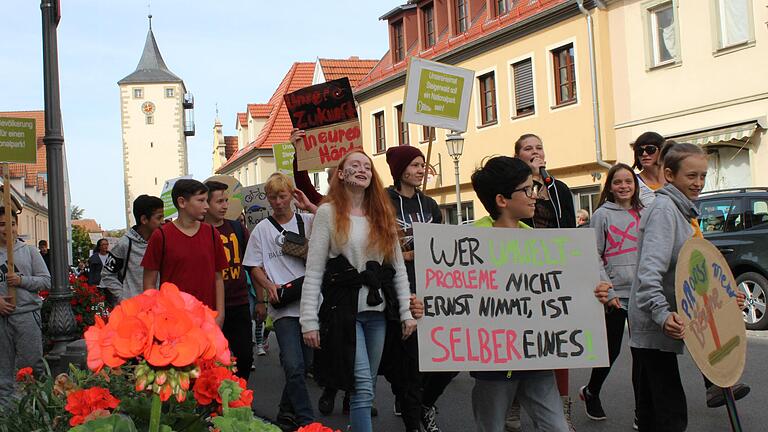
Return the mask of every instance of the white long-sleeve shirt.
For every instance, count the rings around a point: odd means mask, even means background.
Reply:
[[[318,313],[319,309],[321,288],[327,260],[343,254],[359,272],[364,271],[368,261],[383,262],[384,256],[370,247],[370,231],[367,217],[350,215],[350,222],[348,240],[344,245],[338,245],[334,239],[335,225],[335,213],[330,204],[323,204],[317,210],[312,229],[300,304],[300,321],[303,332],[319,329]],[[410,290],[405,266],[399,244],[394,244],[395,259],[392,264],[395,269],[394,284],[400,305],[390,305],[398,308],[401,321],[412,318],[409,307]],[[369,287],[363,285],[358,294],[358,312],[369,311],[384,311],[385,303],[375,306],[369,306],[366,301]]]

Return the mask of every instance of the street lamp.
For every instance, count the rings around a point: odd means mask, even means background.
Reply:
[[[49,322],[49,337],[55,344],[48,356],[52,368],[58,372],[67,371],[68,365],[65,359],[70,352],[67,347],[70,342],[75,339],[76,325],[70,302],[72,295],[68,285],[66,204],[65,199],[63,148],[64,142],[61,117],[57,42],[57,25],[59,21],[59,4],[57,0],[41,0],[43,43],[43,67],[45,110],[45,134],[43,141],[46,147],[48,182],[48,206],[50,217],[50,242],[57,250],[52,255],[52,279],[50,299],[52,306]],[[79,355],[84,358],[85,353],[81,344]]]
[[[460,133],[453,131],[446,137],[446,144],[448,153],[454,162],[455,172],[456,196],[457,218],[457,222],[460,226],[462,222],[462,214],[460,194],[460,185],[459,162],[463,152],[464,140]]]

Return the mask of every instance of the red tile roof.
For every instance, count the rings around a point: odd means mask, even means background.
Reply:
[[[268,103],[272,108],[266,123],[255,140],[242,148],[217,169],[217,173],[221,172],[227,167],[251,151],[258,148],[271,148],[273,144],[288,142],[293,127],[283,99],[284,94],[312,85],[315,63],[309,62],[295,62],[285,76]]]
[[[251,117],[256,118],[268,118],[272,108],[271,104],[248,104],[247,107]]]
[[[225,144],[225,158],[228,159],[238,150],[238,136],[224,136]]]
[[[84,229],[89,233],[99,233],[103,231],[99,224],[93,219],[82,219],[78,220],[71,220],[72,225],[80,227]]]
[[[319,59],[320,66],[326,81],[330,81],[344,77],[349,77],[350,85],[354,88],[362,78],[364,78],[377,64],[379,60],[364,59],[360,60],[357,56],[353,56],[348,59]]]
[[[534,0],[517,2],[508,13],[499,17],[490,17],[487,8],[483,7],[478,16],[472,18],[469,29],[462,34],[451,36],[447,27],[441,28],[438,33],[436,43],[428,49],[418,53],[418,44],[414,43],[408,50],[406,58],[415,56],[426,59],[431,59],[455,50],[469,43],[502,29],[510,26],[539,13],[563,3],[569,0]],[[407,67],[407,61],[402,61],[392,65],[392,57],[388,50],[379,62],[367,76],[360,80],[354,91],[358,93],[377,84],[383,80],[400,72],[404,72]],[[417,9],[410,9],[389,17],[390,21],[397,19],[403,13],[408,14],[417,13]]]
[[[47,194],[47,184],[40,184],[37,177],[47,175],[46,148],[43,142],[43,138],[45,131],[45,118],[44,111],[13,111],[11,112],[0,112],[0,117],[23,118],[34,118],[36,121],[36,143],[37,147],[36,156],[37,160],[35,164],[23,164],[13,163],[9,165],[10,176],[13,178],[25,178],[25,186],[35,187]]]
[[[237,129],[237,125],[245,127],[246,125],[247,127],[247,113],[243,112],[241,113],[237,113],[237,123],[236,127]]]

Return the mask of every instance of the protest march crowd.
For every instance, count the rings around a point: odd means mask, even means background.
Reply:
[[[227,220],[228,186],[222,182],[179,179],[172,188],[172,198],[179,217],[169,222],[163,221],[163,200],[143,194],[134,200],[132,210],[136,223],[105,256],[99,284],[117,303],[170,281],[213,310],[236,360],[237,376],[249,379],[255,356],[265,354],[268,330],[276,335],[285,382],[275,421],[284,430],[295,430],[317,419],[306,385],[311,375],[324,389],[316,409],[325,416],[334,410],[337,392],[344,392],[343,406],[353,432],[371,432],[376,376],[383,375],[390,384],[406,431],[440,432],[437,403],[458,372],[419,372],[417,322],[425,313],[425,301],[417,297],[413,223],[444,223],[437,202],[419,189],[425,175],[425,157],[418,148],[406,145],[390,148],[385,154],[394,185],[387,187],[366,152],[356,150],[346,153],[335,168],[328,169],[329,189],[324,197],[311,186],[307,172],[294,167],[294,177],[277,172],[264,185],[272,213],[249,232],[242,220]],[[690,237],[701,237],[694,202],[704,186],[708,160],[699,146],[667,141],[657,133],[647,132],[635,139],[633,164],[617,163],[607,173],[597,208],[587,225],[595,230],[597,254],[601,260],[599,283],[588,295],[604,306],[609,360],[613,365],[621,351],[625,327],[629,325],[633,376],[625,383],[635,394],[634,428],[641,431],[686,431],[687,407],[676,356],[683,352],[685,328],[675,306],[675,266],[680,248]],[[514,144],[514,155],[489,157],[471,176],[471,185],[489,215],[474,222],[474,226],[522,230],[578,227],[570,188],[547,173],[544,143],[536,134],[523,134]],[[521,431],[521,408],[532,420],[536,431],[572,432],[568,369],[518,371],[474,371],[471,405],[478,432]],[[13,397],[15,370],[28,366],[42,370],[39,290],[50,289],[50,273],[37,249],[16,240],[14,270],[2,267],[0,310],[0,407]],[[578,393],[590,420],[607,419],[601,404],[601,390],[611,366],[594,369]],[[709,407],[725,404],[721,390],[704,378]],[[0,221],[0,262],[5,262],[6,225]],[[750,387],[740,383],[733,388],[736,399],[746,396]],[[10,285],[18,290],[15,307],[5,296]],[[305,132],[294,128],[290,141],[297,146]],[[258,392],[277,391],[256,385]],[[736,299],[743,307],[743,293]]]

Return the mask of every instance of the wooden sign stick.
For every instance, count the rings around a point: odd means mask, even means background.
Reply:
[[[4,217],[5,221],[5,229],[7,260],[7,268],[6,281],[8,275],[13,274],[14,265],[13,262],[13,248],[15,240],[13,233],[12,219],[13,205],[11,201],[10,186],[10,176],[8,163],[3,163],[3,200],[5,211]],[[11,304],[16,305],[16,287],[7,286],[8,294]]]
[[[427,153],[426,157],[426,161],[425,161],[427,169],[429,168],[432,148],[433,142],[433,133],[429,132],[429,139]],[[424,176],[422,190],[426,191],[428,179],[428,176],[426,172]],[[431,128],[427,128],[428,132]],[[436,128],[435,130],[435,135],[436,133]]]
[[[735,399],[732,388],[728,387],[722,389],[726,401],[726,405],[732,431],[735,432],[742,432],[742,428],[739,416],[736,408]]]

